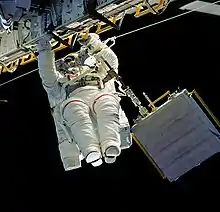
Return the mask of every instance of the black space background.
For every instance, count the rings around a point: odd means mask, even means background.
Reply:
[[[133,203],[146,206],[144,201],[135,201],[142,197],[144,199],[163,199],[166,195],[183,194],[209,195],[217,192],[220,184],[219,166],[220,160],[219,155],[216,155],[191,171],[174,183],[170,183],[162,179],[148,160],[135,143],[129,150],[125,150],[114,165],[104,165],[95,169],[84,163],[81,169],[64,173],[59,155],[53,121],[50,115],[46,94],[42,87],[38,72],[32,74],[0,88],[0,99],[8,99],[8,103],[0,103],[1,131],[2,154],[6,154],[0,171],[10,182],[6,185],[14,190],[9,196],[15,196],[19,203],[14,211],[25,211],[20,209],[30,204],[31,207],[40,206],[44,212],[44,207],[57,207],[61,204],[73,209],[78,204],[81,208],[87,207],[85,200],[97,195],[106,199],[107,207],[114,209],[115,204],[122,203],[126,205]],[[219,38],[220,34],[219,27],[220,18],[198,13],[194,13],[135,33],[116,40],[116,44],[113,49],[119,57],[120,67],[120,73],[124,80],[135,92],[145,105],[146,102],[141,94],[144,90],[153,100],[168,90],[174,91],[177,87],[197,90],[218,118],[220,118],[219,85]],[[177,14],[179,12],[171,6],[164,14],[158,17],[148,16],[137,19],[127,16],[124,21],[120,34],[132,30]],[[36,62],[22,67],[15,74],[5,74],[0,77],[1,82],[36,68]],[[127,113],[130,121],[137,116],[137,111],[129,101],[125,99],[121,103]],[[101,35],[102,39],[118,34],[114,31],[110,31]],[[67,51],[58,52],[57,58],[67,53]],[[84,205],[79,205],[76,197],[84,201]],[[49,200],[51,194],[56,197]],[[46,196],[45,201],[41,201],[43,196]],[[117,192],[112,194],[115,187]],[[94,207],[98,207],[97,202]]]

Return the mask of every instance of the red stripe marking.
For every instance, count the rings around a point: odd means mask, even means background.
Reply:
[[[114,96],[111,94],[102,94],[102,95],[96,98],[95,101],[96,101],[102,97],[105,96]]]
[[[111,94],[103,94],[101,95],[95,99],[93,104],[92,107],[94,113],[96,114],[94,107],[94,106],[98,99],[102,98],[104,96],[111,96],[115,97]]]
[[[70,102],[82,102],[85,103],[83,101],[79,100],[73,100]]]

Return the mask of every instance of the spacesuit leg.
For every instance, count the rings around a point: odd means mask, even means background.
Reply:
[[[70,143],[68,140],[65,140],[61,143],[59,143],[59,149],[61,158],[65,171],[67,171],[79,168],[81,167],[81,161],[79,157],[80,153],[80,152],[75,142]]]
[[[98,127],[98,131],[100,139],[100,144],[103,156],[106,157],[113,158],[119,155],[121,151],[120,148],[121,140],[120,142],[119,125],[119,110],[120,106],[118,98],[112,94],[101,94],[96,97],[93,106],[94,113],[96,114]],[[107,163],[106,159],[105,160]]]
[[[119,130],[120,134],[121,146],[120,145],[121,150],[126,149],[130,147],[132,143],[132,139],[130,131],[130,125],[126,115],[120,106],[119,113]],[[114,163],[116,161],[116,157],[106,157],[105,155],[104,159],[106,163]]]
[[[96,135],[91,118],[90,117],[90,109],[88,105],[84,102],[81,100],[73,100],[69,103],[68,103],[64,109],[64,119],[66,123],[70,129],[73,136],[80,150],[85,158],[87,163],[92,163],[99,160],[101,157],[101,152],[99,146],[99,142]]]
[[[80,152],[78,147],[73,139],[68,139],[67,132],[67,128],[65,132],[59,121],[58,122],[60,116],[59,115],[58,111],[56,109],[58,108],[56,108],[53,113],[54,119],[57,135],[59,147],[59,150],[64,169],[67,171],[79,168],[81,167]]]
[[[57,137],[58,138],[59,150],[64,169],[67,171],[79,168],[81,167],[80,152],[75,142],[72,138],[69,137],[69,133],[66,127],[65,126],[65,130],[63,127],[64,127],[61,123],[60,117],[60,113],[59,106],[55,107],[52,113],[53,116],[56,129]]]

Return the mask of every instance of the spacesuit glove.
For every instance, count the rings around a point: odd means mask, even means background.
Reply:
[[[52,38],[53,37],[49,34],[44,34],[46,35],[43,35],[37,43],[37,51],[39,52],[45,50],[51,50],[51,46],[50,41]]]

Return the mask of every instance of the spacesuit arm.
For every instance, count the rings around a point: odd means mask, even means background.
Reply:
[[[60,76],[59,72],[56,71],[55,62],[55,58],[54,53],[52,50],[51,45],[49,41],[49,36],[40,40],[38,46],[38,54],[39,52],[38,59],[38,63],[39,73],[42,80],[43,85],[45,88],[47,92],[54,89],[56,90],[59,89],[59,85],[58,80],[61,76]]]

